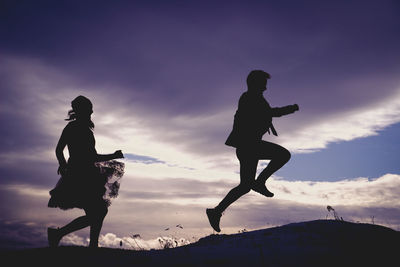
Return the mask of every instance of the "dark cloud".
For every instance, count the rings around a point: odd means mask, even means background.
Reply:
[[[282,120],[277,125],[284,132],[325,120],[335,114],[369,105],[389,97],[398,89],[399,55],[397,49],[399,45],[397,11],[399,5],[387,0],[378,4],[374,1],[330,2],[309,1],[293,4],[254,1],[244,4],[240,1],[215,3],[208,1],[195,3],[169,2],[122,1],[111,5],[102,1],[60,1],[56,4],[50,1],[6,1],[3,5],[4,15],[0,17],[0,33],[3,37],[0,41],[0,51],[4,56],[22,59],[21,65],[25,66],[27,61],[47,67],[46,71],[38,72],[17,66],[11,69],[9,61],[2,68],[2,104],[22,110],[26,109],[33,116],[33,106],[45,104],[39,101],[21,101],[27,97],[25,91],[14,88],[30,88],[31,84],[21,83],[21,75],[28,74],[44,82],[45,92],[36,90],[38,94],[61,92],[71,97],[65,99],[66,112],[73,95],[67,92],[70,88],[81,89],[90,95],[100,95],[108,100],[109,110],[125,107],[127,116],[135,114],[145,127],[153,131],[148,134],[161,141],[176,144],[189,152],[205,155],[224,150],[223,145],[231,127],[239,96],[245,89],[245,78],[250,69],[261,68],[272,73],[268,98],[273,106],[300,103],[301,111],[296,117]],[[1,127],[1,148],[12,149],[13,145],[28,147],[33,143],[54,146],[54,135],[43,135],[32,118],[2,113],[0,120],[8,127]],[[186,125],[172,120],[184,115],[188,119],[205,118],[229,110],[217,126],[204,123]],[[71,79],[55,75],[54,71],[61,73]],[[23,138],[29,128],[30,138]]]
[[[26,159],[15,159],[17,160],[9,159],[13,162],[10,164],[4,163],[0,166],[1,180],[1,184],[27,184],[31,186],[40,187],[46,186],[50,187],[54,186],[60,177],[57,173],[58,164],[56,159],[52,162],[47,162],[40,159],[36,160],[34,155],[32,158]],[[7,159],[4,159],[3,162],[7,162]]]
[[[27,248],[42,247],[47,246],[47,238],[44,227],[36,223],[19,221],[14,221],[0,220],[0,227],[2,230],[0,233],[0,249],[20,249]]]
[[[40,58],[50,65],[54,65],[77,78],[84,85],[105,91],[112,87],[115,93],[123,94],[127,102],[151,107],[170,115],[183,114],[211,113],[220,110],[222,106],[232,106],[245,86],[245,77],[251,68],[264,68],[273,74],[271,97],[279,106],[291,98],[309,107],[303,111],[311,114],[316,110],[323,112],[353,108],[389,95],[399,83],[395,75],[399,69],[397,48],[400,41],[396,34],[399,24],[396,15],[396,5],[391,2],[377,3],[373,1],[367,2],[320,3],[314,1],[288,6],[284,3],[256,2],[244,5],[238,2],[227,5],[211,3],[163,3],[121,2],[111,8],[108,4],[96,2],[96,12],[92,12],[94,3],[63,2],[56,4],[45,1],[40,4],[27,2],[9,4],[7,15],[3,19],[5,27],[1,31],[4,37],[0,46],[6,53],[33,56]],[[316,105],[315,99],[335,99]],[[34,41],[25,42],[24,38]]]

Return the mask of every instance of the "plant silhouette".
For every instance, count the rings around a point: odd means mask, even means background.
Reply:
[[[94,124],[91,120],[91,115],[93,112],[93,107],[91,101],[87,98],[83,96],[78,96],[71,103],[73,109],[68,112],[69,117],[66,121],[70,121],[64,129],[58,142],[56,149],[56,155],[59,163],[59,167],[57,172],[61,177],[53,190],[50,191],[51,198],[48,203],[48,207],[57,207],[64,210],[74,208],[84,209],[85,215],[77,218],[68,224],[60,228],[48,228],[48,239],[50,247],[57,247],[63,236],[86,227],[90,226],[90,247],[97,247],[99,235],[102,227],[103,221],[107,213],[111,198],[115,198],[118,194],[119,186],[119,180],[122,176],[124,172],[124,164],[113,159],[124,158],[120,149],[111,154],[98,155],[95,146],[95,139],[93,134]],[[63,151],[67,145],[70,157],[67,162],[64,156]]]
[[[267,197],[273,197],[274,194],[268,190],[265,184],[268,178],[288,162],[291,156],[290,152],[282,146],[262,140],[263,135],[267,132],[278,136],[277,132],[272,123],[272,118],[287,115],[299,110],[298,104],[272,108],[263,96],[263,92],[267,90],[267,80],[271,78],[271,75],[261,70],[252,70],[247,77],[247,82],[248,90],[242,94],[239,100],[238,108],[234,117],[233,129],[227,139],[225,144],[236,148],[236,154],[240,164],[240,181],[239,185],[232,189],[216,207],[205,210],[210,223],[215,231],[220,232],[221,230],[219,225],[222,214],[230,205],[242,196],[253,190]],[[265,159],[270,161],[266,167],[255,180],[258,162]]]

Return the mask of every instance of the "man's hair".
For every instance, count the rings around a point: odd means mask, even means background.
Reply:
[[[266,79],[270,79],[271,77],[272,76],[268,73],[264,71],[260,70],[252,70],[247,77],[247,80],[246,80],[248,88],[252,88],[257,87],[260,83],[265,81]]]

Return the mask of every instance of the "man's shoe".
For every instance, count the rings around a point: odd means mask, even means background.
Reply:
[[[265,185],[266,184],[259,184],[257,181],[253,184],[255,185],[251,188],[255,191],[267,197],[273,197],[274,195],[273,193],[269,191]]]
[[[220,232],[221,230],[219,225],[220,223],[220,219],[222,215],[222,214],[217,211],[214,209],[206,209],[206,213],[210,224],[212,227],[216,232]]]

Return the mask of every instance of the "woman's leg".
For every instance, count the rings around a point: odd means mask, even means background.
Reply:
[[[89,220],[87,216],[86,215],[77,218],[65,226],[59,229],[59,233],[63,236],[64,236],[75,231],[82,229],[88,226],[89,226]]]
[[[72,221],[63,227],[56,229],[52,228],[48,228],[48,239],[50,247],[57,247],[61,239],[66,235],[73,232],[84,228],[88,226],[89,226],[89,220],[88,216],[85,215],[77,218]]]
[[[89,246],[92,247],[98,247],[98,241],[103,222],[103,221],[105,217],[108,212],[108,209],[106,205],[103,201],[99,202],[99,203],[89,208],[85,209],[85,211],[89,219],[90,229],[90,242]]]

